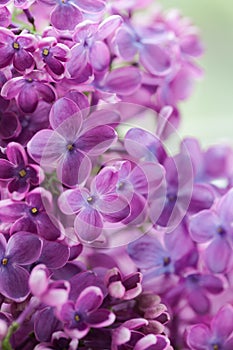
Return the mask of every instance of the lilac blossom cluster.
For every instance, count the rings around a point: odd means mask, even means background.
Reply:
[[[176,10],[165,13],[150,0],[13,0],[0,0],[0,270],[0,345],[3,350],[75,350],[79,349],[94,350],[233,350],[232,252],[233,246],[233,150],[226,145],[215,146],[203,151],[197,140],[190,138],[180,140],[176,131],[180,120],[179,103],[190,96],[194,81],[203,74],[196,61],[203,51],[197,29]],[[135,125],[135,120],[146,123],[147,114],[151,116],[156,127],[152,133]],[[168,142],[175,137],[178,144],[176,152]],[[152,15],[143,12],[152,9]]]

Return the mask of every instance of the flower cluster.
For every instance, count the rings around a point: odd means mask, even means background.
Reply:
[[[231,349],[233,336],[232,285],[233,219],[232,209],[233,195],[233,151],[230,147],[222,145],[202,150],[197,140],[189,138],[180,141],[176,131],[180,120],[179,103],[190,96],[194,81],[203,74],[196,62],[203,50],[196,28],[176,10],[164,14],[151,0],[61,0],[0,0],[0,299],[0,345],[3,350],[93,349],[106,350],[210,350]],[[146,24],[141,21],[141,12],[144,7],[154,10]],[[151,132],[137,126],[148,121],[157,127]]]

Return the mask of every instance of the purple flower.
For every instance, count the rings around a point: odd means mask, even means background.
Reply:
[[[132,61],[139,52],[139,60],[145,69],[152,74],[157,75],[164,75],[168,74],[171,70],[171,59],[168,53],[168,48],[167,50],[166,45],[169,40],[169,33],[152,31],[150,28],[151,33],[145,28],[138,28],[138,32],[134,29],[125,25],[120,28],[117,33],[115,41],[120,55],[123,59],[128,61]],[[148,37],[148,32],[150,34]]]
[[[108,288],[109,293],[112,297],[124,300],[128,300],[133,299],[139,295],[141,293],[142,289],[141,282],[142,278],[142,274],[138,272],[128,275],[123,278],[119,269],[118,268],[114,268],[110,270],[106,274],[105,278],[106,284]]]
[[[85,123],[82,118],[79,108],[73,101],[67,98],[60,98],[52,107],[50,115],[50,124],[54,130],[41,130],[32,138],[28,144],[28,151],[32,158],[43,166],[57,168],[57,174],[60,181],[67,186],[71,187],[86,181],[91,171],[91,162],[88,156],[97,156],[105,152],[116,139],[116,134],[113,128],[107,125],[99,125],[99,122],[94,120],[95,116],[90,116]]]
[[[38,187],[30,192],[25,196],[25,202],[13,201],[8,199],[0,201],[0,220],[5,223],[12,223],[10,230],[11,234],[18,231],[27,231],[31,232],[36,233],[45,239],[53,241],[60,237],[62,229],[60,224],[51,213],[52,201],[51,194],[47,191],[42,188]]]
[[[34,65],[34,59],[31,52],[35,51],[36,46],[36,42],[35,37],[29,34],[23,34],[16,36],[9,30],[5,28],[0,28],[0,69],[9,66],[13,61],[14,68],[20,72],[29,71],[33,69]]]
[[[116,184],[118,180],[118,173],[108,169],[103,169],[94,179],[91,184],[90,191],[85,188],[78,187],[74,189],[68,190],[62,193],[59,199],[59,206],[63,213],[70,215],[75,213],[77,214],[74,222],[75,231],[82,240],[90,242],[96,240],[101,235],[103,228],[103,220],[114,223],[122,221],[129,215],[130,209],[127,201],[120,195],[115,192]]]
[[[189,227],[191,237],[195,242],[202,243],[210,243],[205,250],[205,261],[208,267],[212,272],[217,273],[225,272],[231,268],[233,227],[232,228],[233,216],[231,208],[233,197],[233,190],[230,190],[220,199],[215,202],[211,209],[202,211],[191,217]]]
[[[39,0],[42,2],[51,6],[55,7],[51,13],[51,22],[54,27],[59,30],[73,30],[77,24],[81,22],[83,18],[82,12],[93,13],[98,13],[103,11],[105,7],[104,1],[98,0],[67,0],[63,1],[59,0]]]
[[[104,40],[114,32],[121,23],[122,20],[120,16],[115,15],[110,17],[105,20],[100,24],[88,21],[84,21],[77,26],[73,35],[73,39],[77,44],[72,47],[71,52],[71,58],[67,64],[67,69],[70,77],[75,78],[84,70],[88,63],[90,63],[93,69],[98,72],[103,71],[107,69],[110,63],[110,52],[108,47],[105,43]]]
[[[233,347],[233,337],[231,336],[233,331],[233,309],[232,305],[227,304],[221,308],[212,320],[209,328],[206,324],[197,324],[188,328],[187,333],[187,342],[190,349],[195,350],[220,350],[222,349],[227,350],[231,350]]]
[[[39,49],[35,53],[35,57],[38,69],[43,69],[44,67],[51,76],[55,79],[62,79],[65,69],[64,63],[68,60],[70,52],[69,48],[65,45],[57,42],[55,38],[51,37],[47,37],[40,40],[37,45]]]
[[[0,233],[0,292],[6,297],[18,301],[23,298],[24,298],[29,294],[29,290],[28,283],[29,275],[28,271],[20,265],[29,265],[38,259],[41,251],[42,243],[40,239],[35,235],[28,232],[17,232],[6,243],[5,237]]]
[[[49,271],[44,264],[40,264],[35,267],[32,271],[30,275],[29,281],[29,285],[31,293],[39,299],[41,303],[45,304],[49,306],[57,306],[62,305],[67,302],[70,288],[69,282],[65,281],[49,281]]]
[[[27,155],[24,149],[21,145],[17,143],[12,142],[7,145],[6,153],[8,160],[0,159],[0,179],[4,181],[8,181],[8,190],[13,199],[23,199],[28,191],[31,185],[35,186],[42,182],[44,177],[42,171],[40,167],[36,165],[28,163]]]
[[[64,328],[67,334],[73,337],[80,339],[82,338],[89,332],[90,328],[100,328],[108,326],[112,324],[115,319],[115,315],[107,309],[103,309],[99,308],[103,301],[103,295],[101,290],[97,287],[92,286],[84,289],[81,293],[77,299],[75,303],[73,301],[69,301],[62,306],[58,312],[58,316],[60,320],[64,323]]]
[[[158,239],[153,233],[150,235],[145,235],[128,245],[128,251],[129,255],[136,265],[138,267],[147,271],[144,274],[144,278],[148,280],[154,277],[164,274],[166,275],[176,273],[178,274],[181,270],[188,266],[195,266],[197,258],[195,253],[194,246],[185,229],[181,226],[174,231],[168,234],[164,234],[163,239]]]
[[[52,86],[46,82],[45,78],[41,72],[37,71],[33,71],[33,72],[23,77],[19,77],[13,78],[7,81],[4,85],[2,89],[1,93],[4,98],[9,99],[16,98],[17,103],[21,110],[26,113],[32,113],[36,110],[39,100],[43,100],[50,103],[54,101],[56,96],[55,92]]]

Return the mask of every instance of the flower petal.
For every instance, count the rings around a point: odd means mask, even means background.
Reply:
[[[105,90],[109,92],[114,93],[121,95],[127,96],[132,94],[140,87],[141,83],[141,73],[138,68],[132,67],[121,67],[123,68],[118,68],[111,71],[107,76],[105,82]]]
[[[158,75],[162,75],[167,74],[171,66],[170,58],[167,52],[159,46],[158,45],[150,44],[143,44],[140,51],[140,60],[142,65],[152,74]]]
[[[215,335],[221,339],[225,340],[229,337],[232,332],[233,320],[233,309],[232,305],[228,304],[227,304],[220,309],[217,314],[213,319],[211,323],[211,329]]]
[[[74,225],[75,231],[80,238],[80,239],[84,241],[91,242],[97,239],[100,235],[102,231],[103,227],[102,217],[101,216],[97,210],[90,208],[86,208],[82,210],[81,210],[79,214],[77,216],[75,220]]]
[[[85,12],[90,13],[97,13],[103,11],[105,7],[105,3],[103,1],[99,0],[75,0],[75,2],[80,9]]]
[[[204,350],[208,349],[209,345],[209,341],[211,337],[210,331],[208,327],[206,325],[202,324],[196,324],[188,329],[187,336],[187,342],[191,349],[196,350]]]
[[[100,41],[96,41],[91,47],[89,55],[91,64],[95,71],[103,71],[108,68],[110,61],[110,53],[108,48],[106,44]]]
[[[14,168],[13,164],[6,160],[2,159],[0,159],[0,179],[3,180],[7,180],[11,179],[14,175]]]
[[[51,22],[54,27],[59,30],[73,30],[77,24],[81,22],[83,18],[82,14],[77,7],[72,4],[73,3],[62,3],[56,6],[54,10],[52,11],[51,16]]]
[[[205,260],[207,265],[210,270],[211,271],[215,273],[221,273],[225,272],[230,268],[230,264],[232,252],[232,248],[228,242],[225,238],[220,237],[213,240],[213,242],[206,248],[205,253]]]
[[[53,104],[53,105],[51,109],[49,118],[51,126],[54,130],[60,126],[61,130],[67,128],[65,121],[74,115],[78,115],[74,121],[72,120],[73,123],[75,121],[75,125],[76,133],[79,131],[82,123],[82,119],[80,114],[78,113],[80,110],[75,102],[74,103],[71,99],[64,97],[59,99]],[[73,133],[73,127],[69,124],[68,123],[69,129],[66,136],[70,136],[69,133]]]
[[[102,292],[100,288],[94,286],[90,286],[90,287],[85,288],[81,293],[76,302],[75,307],[80,313],[87,313],[92,312],[98,309],[102,303],[103,301],[103,296]]]
[[[68,215],[70,215],[76,213],[86,206],[87,202],[88,201],[86,201],[90,194],[89,194],[88,190],[79,188],[75,189],[68,190],[62,193],[59,198],[58,203],[60,208],[62,212]]]
[[[114,323],[116,317],[115,316],[112,312],[106,309],[99,309],[89,314],[86,320],[86,321],[88,324],[90,326],[94,328],[99,328],[106,327]]]
[[[196,242],[200,243],[204,243],[210,240],[217,233],[217,229],[221,226],[221,222],[218,216],[211,210],[204,210],[199,213],[195,215],[191,218],[189,227],[191,238]]]
[[[28,284],[29,274],[25,269],[17,265],[12,266],[10,263],[8,266],[1,266],[0,281],[0,292],[5,296],[16,301],[18,301],[21,299],[26,297],[29,293],[29,288]]]

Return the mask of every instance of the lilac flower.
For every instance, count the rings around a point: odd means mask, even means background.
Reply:
[[[47,37],[40,40],[37,45],[38,48],[35,53],[35,57],[38,69],[43,69],[44,67],[51,76],[55,79],[62,79],[65,69],[64,63],[68,60],[70,51],[66,45],[59,43],[52,37]]]
[[[136,297],[141,293],[142,289],[141,282],[142,278],[142,274],[137,272],[124,277],[125,278],[122,277],[120,271],[116,268],[111,269],[113,270],[108,271],[105,277],[106,283],[109,293],[112,297],[117,298],[124,300],[128,300],[133,299]]]
[[[29,285],[31,293],[39,299],[41,303],[43,303],[49,306],[57,306],[62,305],[67,302],[70,288],[69,282],[65,281],[49,281],[49,271],[44,264],[40,264],[35,267],[32,271],[30,275],[29,281]]]
[[[43,341],[34,348],[34,350],[58,350],[62,349],[77,350],[79,341],[78,339],[70,339],[70,338],[65,332],[61,331],[57,331],[53,333],[51,339],[52,337],[51,342],[43,342]],[[44,318],[43,321],[45,321]]]
[[[24,298],[29,294],[29,290],[28,283],[29,273],[20,265],[29,265],[38,259],[41,251],[42,243],[40,239],[35,235],[28,232],[18,232],[11,237],[7,243],[5,237],[0,233],[0,259],[1,263],[0,270],[0,292],[6,297],[18,301],[23,298]]]
[[[26,113],[31,113],[35,111],[37,107],[38,103],[40,99],[50,103],[54,101],[56,96],[55,92],[51,85],[48,84],[45,79],[41,73],[37,71],[33,71],[33,72],[23,77],[16,77],[9,80],[5,83],[2,89],[1,93],[4,98],[9,99],[16,98],[17,103],[21,110]]]
[[[83,18],[82,12],[93,13],[98,13],[103,11],[105,6],[104,2],[100,0],[90,0],[86,1],[82,0],[68,0],[64,1],[56,0],[39,0],[42,2],[49,5],[55,7],[51,13],[51,22],[54,27],[59,30],[73,30],[77,24],[81,22]]]
[[[34,61],[33,57],[32,52],[35,51],[36,45],[36,41],[33,35],[27,34],[23,34],[16,36],[9,30],[5,28],[0,28],[0,69],[9,66],[13,61],[14,68],[20,72],[29,71],[33,69],[34,65]]]
[[[62,212],[68,215],[76,213],[77,215],[74,222],[74,227],[77,234],[82,240],[91,242],[97,239],[101,235],[103,228],[103,221],[115,223],[124,220],[129,215],[130,209],[127,201],[120,195],[115,192],[116,185],[118,178],[118,174],[108,169],[104,169],[92,180],[90,191],[85,188],[79,187],[63,192],[59,199],[59,205]]]
[[[35,233],[44,238],[53,241],[60,237],[62,229],[60,224],[51,213],[51,205],[52,201],[50,193],[42,188],[38,187],[30,192],[25,196],[25,202],[8,200],[8,199],[0,201],[0,219],[5,223],[11,223],[10,233],[13,233],[19,231],[27,231]]]
[[[69,301],[62,306],[58,312],[58,316],[60,320],[64,323],[64,328],[67,334],[73,337],[80,339],[82,338],[89,332],[90,328],[100,328],[108,326],[112,324],[115,319],[115,315],[107,309],[103,309],[99,308],[103,301],[103,295],[101,291],[98,287],[91,286],[84,289],[81,293],[77,299],[75,303],[73,301]]]
[[[95,71],[103,71],[107,69],[110,63],[110,52],[108,47],[103,41],[114,32],[121,23],[122,20],[120,16],[114,15],[116,16],[111,16],[98,25],[99,24],[89,21],[85,21],[81,23],[77,26],[73,35],[73,39],[77,44],[74,45],[71,50],[71,58],[67,64],[67,69],[70,77],[74,78],[78,76],[84,69],[89,62]]]
[[[23,199],[28,191],[29,191],[30,185],[34,186],[38,185],[42,182],[44,177],[41,169],[38,165],[30,164],[29,165],[27,155],[24,149],[21,145],[17,143],[12,142],[7,145],[6,153],[8,160],[0,159],[0,179],[4,181],[8,181],[8,190],[11,195],[13,199]]]
[[[232,305],[227,304],[221,308],[212,320],[209,328],[206,324],[197,324],[188,328],[187,333],[187,342],[190,349],[195,350],[210,350],[208,349],[218,350],[222,349],[227,350],[231,350],[233,346],[233,339],[232,335],[233,329],[233,309]]]
[[[189,227],[191,236],[194,241],[200,243],[210,243],[205,250],[205,261],[209,269],[215,273],[220,273],[229,270],[231,266],[232,244],[233,227],[232,226],[233,218],[231,210],[231,205],[233,198],[233,190],[230,190],[220,199],[215,202],[211,209],[202,211],[191,217]]]
[[[120,55],[123,59],[129,61],[133,60],[135,56],[139,53],[139,60],[146,70],[155,75],[165,75],[169,73],[171,69],[171,59],[168,53],[168,48],[167,50],[166,45],[169,40],[169,33],[164,32],[164,33],[154,31],[154,33],[151,29],[151,33],[145,28],[139,28],[136,30],[129,26],[124,25],[117,32],[115,41]],[[150,36],[147,34],[150,33]]]
[[[107,125],[99,125],[98,121],[94,122],[94,119],[90,118],[87,123],[83,122],[81,114],[77,105],[72,100],[65,98],[60,98],[52,107],[50,115],[50,124],[54,130],[41,130],[34,136],[28,144],[28,151],[32,158],[43,166],[56,167],[59,180],[64,184],[70,187],[85,182],[91,171],[91,162],[88,156],[96,156],[102,154],[116,139],[116,134],[113,128]]]
[[[138,267],[142,269],[146,269],[146,273],[144,273],[144,278],[148,280],[152,278],[163,274],[167,275],[180,272],[180,269],[183,269],[187,266],[195,266],[197,258],[193,244],[184,227],[178,227],[174,232],[164,235],[163,241],[152,235],[145,235],[128,245],[128,251],[129,255],[136,265]]]

